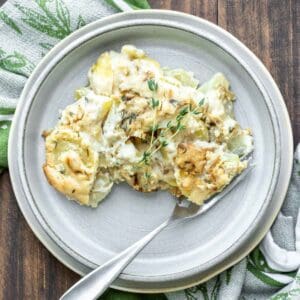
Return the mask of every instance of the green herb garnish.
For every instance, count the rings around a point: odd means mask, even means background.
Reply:
[[[198,105],[201,106],[204,104],[205,99],[203,98],[199,101]]]
[[[139,163],[144,163],[148,165],[149,165],[152,156],[162,148],[166,147],[169,143],[178,133],[186,128],[186,126],[181,123],[181,122],[186,115],[194,111],[193,109],[191,112],[191,106],[186,106],[180,110],[174,121],[170,120],[167,124],[165,129],[161,129],[157,134],[157,138],[154,138],[154,133],[158,131],[159,129],[159,125],[154,123],[150,128],[151,130],[151,137],[150,144],[148,148],[143,154],[142,158]],[[172,135],[168,138],[168,141],[165,137],[168,131],[172,131]]]
[[[179,122],[183,119],[185,115],[189,113],[189,107],[184,107],[184,108],[180,110],[178,115],[176,117],[176,121]]]
[[[161,147],[165,147],[169,144],[167,140],[163,138],[159,138],[159,140]]]
[[[157,91],[158,87],[158,86],[157,82],[153,79],[151,79],[147,81],[149,89],[152,91]]]
[[[160,105],[160,101],[153,98],[151,98],[151,103],[150,104],[152,109],[153,109],[159,106]]]
[[[140,163],[146,163],[144,164],[149,165],[149,160],[151,153],[147,151],[146,150],[143,154],[142,159],[141,158]]]
[[[150,126],[151,133],[152,132],[156,132],[158,129],[159,125],[157,124]]]

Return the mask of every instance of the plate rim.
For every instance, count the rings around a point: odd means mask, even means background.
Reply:
[[[71,43],[70,47],[65,47],[69,41],[74,42],[82,36],[88,36],[89,29],[113,21],[124,18],[129,18],[122,23],[130,22],[132,16],[143,15],[147,15],[151,20],[151,17],[174,16],[189,20],[196,21],[197,25],[205,24],[215,30],[221,35],[225,35],[232,41],[236,43],[246,52],[252,56],[260,68],[263,74],[271,85],[273,91],[281,102],[281,111],[285,116],[286,122],[285,126],[288,127],[289,152],[288,159],[288,163],[285,187],[282,192],[282,196],[286,193],[287,185],[291,171],[292,161],[293,143],[291,133],[291,127],[286,108],[281,95],[277,86],[269,73],[259,60],[247,47],[225,30],[210,22],[200,18],[183,13],[163,10],[149,10],[145,11],[140,11],[121,13],[106,17],[100,20],[91,23],[79,30],[75,32],[60,42],[51,50],[46,55],[37,66],[31,77],[27,81],[20,98],[20,102],[25,102],[27,95],[33,102],[34,97],[29,97],[27,93],[30,95],[30,90],[34,84],[34,78],[42,76],[38,71],[44,64],[48,64],[51,60],[51,56],[57,51],[62,48],[67,53],[73,49]],[[51,253],[59,259],[63,263],[78,273],[78,269],[69,263],[58,254],[36,227],[22,201],[21,193],[20,189],[24,189],[24,187],[18,187],[16,182],[17,168],[14,168],[16,161],[13,157],[13,143],[16,139],[17,134],[14,134],[21,119],[21,105],[18,105],[12,125],[9,143],[9,160],[11,181],[16,195],[17,201],[22,212],[31,228],[37,236]],[[269,224],[264,226],[264,233],[260,233],[260,237],[256,237],[256,242],[252,242],[252,248],[243,254],[243,257],[253,249],[267,231],[274,220],[281,206],[283,199],[278,202],[272,217],[269,217]],[[154,290],[125,288],[120,285],[113,285],[114,288],[122,289],[127,291],[150,292]],[[220,269],[201,281],[206,280],[230,266],[227,264],[225,268]],[[199,282],[193,282],[187,286],[171,288],[171,290],[181,289],[187,287],[197,284]],[[170,291],[170,289],[159,289],[155,292]],[[162,21],[169,23],[171,22],[167,18]],[[237,259],[230,264],[233,265]],[[84,41],[89,40],[85,37]],[[48,74],[47,69],[44,73]],[[22,105],[22,110],[25,108]],[[21,162],[18,159],[17,163]],[[276,113],[278,112],[274,109]]]

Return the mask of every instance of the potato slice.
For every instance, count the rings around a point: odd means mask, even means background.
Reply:
[[[179,145],[177,152],[177,156],[175,160],[175,177],[179,188],[184,196],[188,197],[190,201],[200,205],[207,199],[214,194],[222,190],[234,177],[242,172],[247,166],[247,162],[241,161],[237,155],[228,152],[224,152],[221,146],[205,143],[201,146],[190,143],[183,143]]]
[[[105,52],[100,56],[96,62],[91,68],[88,75],[91,87],[96,94],[109,96],[112,94],[113,84],[113,73],[111,59],[109,52]]]
[[[92,147],[89,141],[81,136],[80,134],[69,129],[54,129],[46,138],[46,161],[43,168],[46,176],[50,184],[58,190],[66,195],[71,199],[75,200],[84,205],[89,205],[90,195],[96,176],[98,165],[98,154]]]

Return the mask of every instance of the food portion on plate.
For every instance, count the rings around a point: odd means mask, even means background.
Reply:
[[[88,72],[89,85],[75,91],[76,102],[66,107],[61,113],[60,119],[53,129],[45,131],[46,159],[43,169],[50,184],[59,191],[80,204],[94,207],[108,195],[114,183],[126,182],[135,189],[142,192],[149,192],[159,190],[166,190],[178,197],[182,196],[199,205],[230,183],[232,179],[247,167],[246,157],[253,149],[253,138],[249,129],[242,129],[233,116],[233,102],[235,98],[224,75],[217,73],[207,82],[200,85],[191,72],[180,69],[162,68],[157,61],[148,57],[145,52],[130,45],[124,45],[120,53],[112,51],[103,53]]]

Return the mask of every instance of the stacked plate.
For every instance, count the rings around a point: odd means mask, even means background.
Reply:
[[[161,192],[146,194],[133,191],[129,186],[118,185],[97,209],[86,208],[65,199],[48,184],[42,170],[44,159],[44,144],[41,134],[44,129],[52,127],[57,122],[58,111],[73,101],[73,93],[76,88],[85,85],[88,68],[101,52],[112,49],[119,51],[123,44],[133,44],[144,50],[163,65],[173,68],[182,68],[193,71],[201,83],[217,72],[223,72],[232,84],[232,89],[237,96],[235,110],[238,121],[245,127],[252,127],[255,141],[254,161],[257,166],[248,178],[208,212],[196,219],[175,224],[164,231],[130,264],[113,286],[119,289],[143,292],[154,292],[181,289],[208,279],[241,259],[256,246],[271,225],[282,204],[288,185],[292,163],[292,138],[289,118],[281,95],[271,76],[259,60],[240,42],[224,30],[204,20],[177,12],[148,10],[114,15],[93,23],[77,31],[61,42],[47,54],[29,79],[23,92],[12,127],[9,149],[9,158],[11,179],[20,208],[35,234],[58,259],[76,272],[84,274],[106,261],[153,229],[168,217],[174,205],[174,201],[167,193]]]

